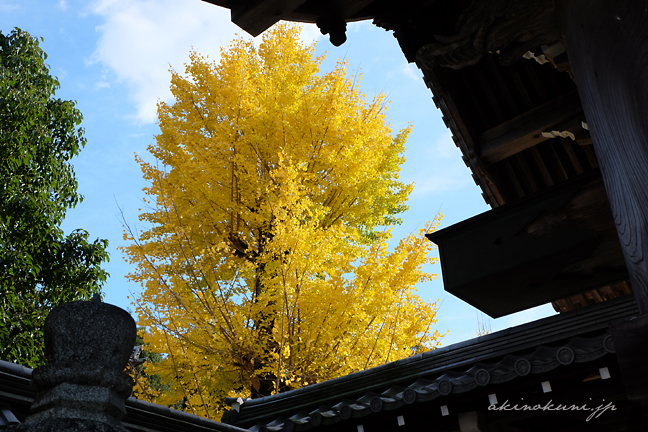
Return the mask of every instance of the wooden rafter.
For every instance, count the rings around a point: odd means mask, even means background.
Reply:
[[[493,128],[482,133],[479,138],[479,154],[482,161],[492,164],[536,145],[548,139],[542,132],[556,130],[566,122],[570,128],[574,123],[579,126],[578,122],[572,120],[582,118],[582,109],[577,91],[574,90],[549,101]]]

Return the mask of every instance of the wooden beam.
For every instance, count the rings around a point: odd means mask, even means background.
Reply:
[[[481,160],[489,164],[497,162],[546,140],[542,132],[553,130],[557,126],[579,115],[582,111],[581,104],[576,89],[556,98],[482,133],[479,139],[479,155]]]
[[[490,211],[426,236],[438,245],[444,281],[444,289],[492,317],[496,318],[627,279],[628,275],[603,183],[598,172],[591,172],[534,195]]]
[[[494,423],[487,420],[487,416],[483,412],[477,411],[469,411],[469,412],[458,413],[458,417],[460,432],[521,432],[520,428],[513,427],[503,422]]]
[[[558,20],[567,49],[601,171],[629,274],[632,287],[641,313],[648,313],[648,168],[648,123],[645,118],[648,108],[648,11],[643,0],[610,1],[606,0],[560,0],[558,4]]]
[[[472,412],[460,413],[458,417],[461,432],[482,432],[479,426],[479,413],[475,411],[470,411]]]
[[[648,337],[648,315],[641,315],[641,316],[619,321],[612,323],[610,328],[617,357],[627,394],[628,400],[648,400],[648,372],[645,366],[648,353],[648,344],[645,343]]]
[[[307,1],[305,0],[250,0],[246,1],[235,1],[231,2],[231,21],[236,24],[251,35],[255,37],[292,12]]]

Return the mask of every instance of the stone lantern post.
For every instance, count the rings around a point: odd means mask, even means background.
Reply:
[[[31,407],[32,413],[23,424],[8,427],[6,432],[71,432],[75,431],[108,432],[127,432],[119,421],[125,414],[125,401],[131,394],[133,383],[131,377],[124,371],[135,343],[136,331],[135,322],[127,312],[115,306],[102,302],[96,293],[92,301],[80,301],[64,304],[52,310],[45,322],[45,347],[48,364],[35,369],[32,376],[32,383],[37,393],[35,400]]]

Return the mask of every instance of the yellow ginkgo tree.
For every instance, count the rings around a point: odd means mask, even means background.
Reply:
[[[437,228],[440,216],[389,250],[390,227],[397,224],[413,186],[398,181],[408,128],[393,136],[385,116],[385,95],[369,100],[358,89],[358,79],[348,79],[345,62],[327,74],[318,71],[323,58],[313,58],[314,47],[301,42],[298,26],[282,24],[267,32],[258,46],[241,38],[233,42],[216,64],[192,52],[185,76],[172,72],[173,104],[159,103],[158,111],[160,133],[149,150],[158,162],[155,166],[139,160],[150,186],[145,189],[150,209],[139,216],[149,228],[138,234],[126,229],[131,245],[123,249],[137,269],[128,277],[143,284],[142,294],[136,299],[139,324],[146,327],[150,349],[164,354],[164,361],[147,366],[147,374],[158,374],[163,383],[171,382],[171,389],[158,396],[156,402],[172,404],[181,400],[188,411],[218,419],[226,396],[262,396],[318,382],[406,357],[417,351],[438,346],[441,336],[434,328],[437,303],[423,301],[415,293],[416,284],[435,278],[423,268],[436,260],[427,255],[433,245],[422,235]]]

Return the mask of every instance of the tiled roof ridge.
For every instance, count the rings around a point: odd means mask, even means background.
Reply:
[[[492,384],[501,384],[520,377],[547,372],[557,368],[575,363],[583,363],[595,360],[609,353],[615,353],[610,334],[606,333],[597,336],[585,338],[576,336],[571,338],[569,343],[558,346],[539,346],[532,353],[519,356],[508,355],[495,363],[475,363],[470,369],[463,371],[449,371],[432,379],[419,378],[407,387],[393,386],[379,394],[370,391],[356,399],[344,399],[331,406],[323,405],[309,412],[301,410],[292,415],[285,413],[269,422],[258,422],[248,430],[256,432],[288,432],[305,430],[335,423],[353,418],[358,418],[377,413],[384,410],[391,410],[416,403],[427,402],[453,394],[460,394]]]
[[[492,379],[504,379],[498,371],[506,369],[510,379],[521,376],[519,372],[524,365],[533,364],[529,371],[537,373],[555,368],[565,363],[589,361],[613,351],[611,340],[606,331],[610,321],[637,314],[634,297],[630,295],[581,309],[511,328],[367,370],[295,390],[263,398],[244,401],[231,419],[239,418],[237,424],[250,426],[259,421],[283,415],[287,421],[287,415],[300,416],[299,424],[317,422],[313,417],[324,419],[337,417],[339,421],[352,405],[370,407],[362,400],[368,392],[388,388],[387,392],[394,392],[394,386],[401,388],[398,405],[411,400],[418,387],[425,388],[417,397],[433,398],[443,394],[450,383],[450,391],[454,393],[466,391]],[[382,392],[380,397],[385,408],[395,403]],[[311,408],[328,402],[323,412]],[[277,425],[264,425],[270,430],[284,430]],[[456,376],[454,370],[464,367],[469,369]],[[488,368],[478,367],[482,362],[492,362]],[[420,379],[436,375],[434,381]],[[353,398],[362,392],[366,393],[358,399]],[[374,396],[369,402],[379,404]]]
[[[227,432],[241,432],[245,429],[219,422],[164,406],[129,397],[125,402],[127,415],[123,422],[128,428],[141,429],[143,425],[151,421],[170,423],[169,426],[181,424],[186,425],[191,425],[193,429]],[[31,384],[32,369],[15,363],[0,360],[0,402],[4,399],[14,402],[28,405],[32,403],[36,393]],[[144,429],[150,431],[154,429],[144,427]]]

